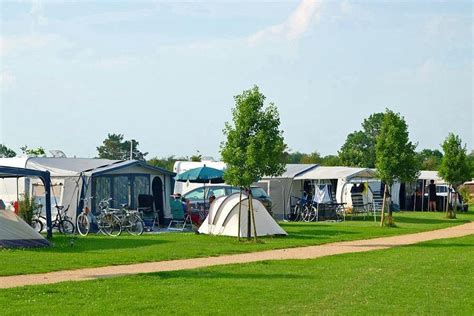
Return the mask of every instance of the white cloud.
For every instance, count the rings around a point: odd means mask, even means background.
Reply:
[[[271,26],[270,26],[251,35],[248,39],[250,44],[255,44],[265,39],[275,39],[282,38],[290,40],[299,39],[309,28],[313,19],[319,20],[322,6],[322,1],[314,0],[302,0],[297,7],[283,23]]]

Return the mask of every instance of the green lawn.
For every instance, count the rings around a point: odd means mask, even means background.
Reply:
[[[82,314],[205,314],[238,315],[273,314],[312,315],[316,314],[345,315],[389,314],[396,315],[428,314],[441,315],[474,315],[474,235],[462,238],[439,240],[414,245],[364,253],[340,255],[309,260],[269,261],[249,264],[221,266],[202,269],[157,273],[81,282],[74,282],[0,290],[0,303],[3,315],[14,314],[63,314],[67,313]]]
[[[382,228],[372,221],[357,220],[340,223],[281,223],[282,227],[290,234],[286,237],[262,238],[263,242],[258,244],[253,243],[239,242],[234,238],[199,235],[192,233],[177,233],[146,235],[136,237],[124,235],[117,238],[93,235],[75,239],[71,246],[71,237],[65,237],[58,234],[53,238],[54,247],[40,249],[0,250],[0,275],[9,275],[35,273],[80,268],[141,262],[212,256],[290,247],[321,244],[330,242],[352,240],[411,233],[442,228],[474,220],[474,213],[458,214],[458,220],[445,220],[442,213],[420,213],[406,212],[396,214],[395,218],[398,228]]]

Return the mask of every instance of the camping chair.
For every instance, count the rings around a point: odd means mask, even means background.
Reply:
[[[138,194],[138,206],[137,211],[141,214],[145,225],[145,229],[152,231],[157,224],[159,228],[159,221],[158,214],[154,208],[154,199],[152,195],[144,194]]]
[[[374,192],[373,195],[372,209],[374,217],[374,221],[376,222],[376,219],[377,213],[381,215],[383,204],[383,196],[379,193],[381,192]]]
[[[363,195],[361,194],[356,193],[354,194],[355,193],[351,194],[352,206],[352,212],[351,221],[355,214],[356,215],[362,214],[364,215],[364,219],[365,221],[365,216],[369,214],[369,204],[365,203],[364,202]]]
[[[188,223],[192,231],[193,226],[190,214],[184,212],[181,200],[179,199],[172,198],[170,202],[172,219],[170,222],[168,226],[168,230],[173,230],[184,231],[185,228]]]

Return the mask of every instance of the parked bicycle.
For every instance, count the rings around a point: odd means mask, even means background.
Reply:
[[[39,233],[40,233],[43,231],[44,227],[44,225],[42,221],[41,220],[42,206],[40,203],[35,210],[32,218],[31,225],[32,228]]]
[[[141,235],[144,230],[144,223],[137,210],[129,210],[127,204],[122,204],[119,210],[115,211],[115,215],[119,218],[120,222],[121,230],[126,229],[130,234],[135,235]]]
[[[81,212],[77,217],[76,220],[76,224],[77,232],[82,236],[87,236],[89,232],[90,232],[92,219],[93,215],[90,208],[89,209],[88,202],[90,201],[94,198],[92,197],[88,198],[84,198],[80,200],[84,203],[84,204],[83,208]]]
[[[73,234],[75,230],[75,227],[73,223],[67,213],[69,206],[64,210],[64,206],[55,205],[56,210],[57,210],[55,219],[52,222],[52,229],[57,228],[61,234]],[[46,217],[40,214],[36,219],[35,224],[38,225],[38,229],[41,228],[41,230],[36,230],[40,232],[44,229],[43,222],[46,222]],[[41,225],[37,224],[41,221]]]

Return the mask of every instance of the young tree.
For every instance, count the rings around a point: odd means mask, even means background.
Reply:
[[[248,220],[248,230],[247,239],[251,238],[251,217],[253,222],[254,234],[256,239],[256,231],[252,203],[252,194],[250,188],[251,184],[263,176],[275,176],[284,172],[285,168],[283,157],[286,146],[284,142],[283,133],[279,128],[280,124],[279,112],[272,102],[265,109],[264,105],[265,96],[260,92],[258,86],[253,87],[234,97],[236,107],[232,109],[233,120],[232,124],[227,121],[223,131],[227,140],[221,144],[221,155],[223,160],[227,165],[224,176],[225,182],[246,189],[249,195]],[[240,211],[239,213],[239,238],[240,234]]]
[[[14,151],[6,146],[2,144],[0,144],[0,158],[8,158],[15,157],[16,155],[15,151]]]
[[[142,153],[138,148],[139,142],[133,139],[130,141],[128,140],[124,141],[124,136],[121,134],[108,134],[108,137],[103,141],[103,145],[97,147],[98,155],[99,158],[109,159],[116,160],[125,160],[130,159],[130,152],[132,148],[132,158],[138,160],[145,160],[145,156],[149,153]]]
[[[385,209],[388,204],[389,209],[387,223],[390,227],[394,225],[391,203],[389,203],[390,189],[395,181],[406,182],[413,182],[417,177],[419,170],[419,166],[415,151],[416,145],[412,144],[409,139],[408,127],[404,119],[399,113],[395,113],[387,109],[385,113],[380,132],[377,138],[376,147],[376,165],[378,176],[385,184],[382,212],[381,225],[385,225]]]
[[[454,188],[456,193],[455,198],[455,205],[451,210],[449,207],[450,190],[448,190],[448,198],[446,210],[448,218],[456,218],[457,199],[458,201],[457,193],[458,187],[466,181],[470,180],[470,168],[467,156],[466,145],[463,146],[461,138],[457,135],[450,133],[441,146],[444,152],[444,153],[439,170],[439,175],[449,184],[450,188]]]
[[[362,130],[353,132],[348,135],[346,141],[339,151],[339,156],[341,160],[342,164],[349,166],[374,168],[376,159],[376,140],[381,130],[381,126],[384,118],[384,113],[375,113],[366,118],[362,123]]]

